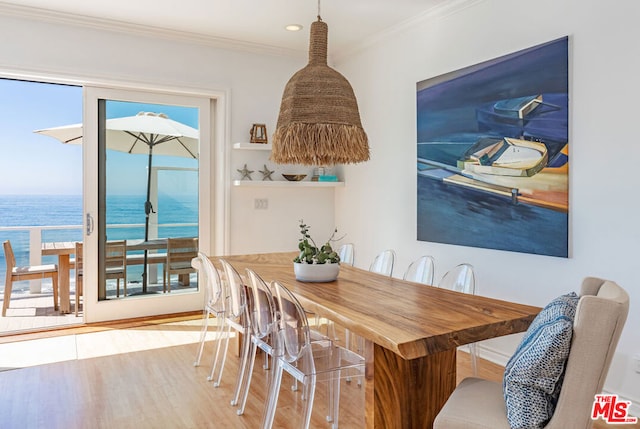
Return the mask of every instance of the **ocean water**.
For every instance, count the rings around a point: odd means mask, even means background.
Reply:
[[[82,241],[83,208],[81,195],[0,195],[0,241],[10,240],[18,265],[29,265],[29,227],[40,226],[60,226],[61,228],[42,230],[42,241]],[[198,236],[198,203],[197,196],[180,196],[159,194],[156,210],[158,214],[158,237]],[[132,239],[143,239],[145,218],[144,207],[145,196],[115,195],[107,197],[107,240]],[[6,270],[4,251],[0,256],[0,283],[3,289]],[[51,256],[42,258],[42,263],[56,263],[57,257]],[[195,226],[163,227],[162,224],[186,224],[193,224]],[[118,228],[114,226],[126,224],[140,224],[134,227]],[[3,229],[3,227],[21,227],[18,229]]]

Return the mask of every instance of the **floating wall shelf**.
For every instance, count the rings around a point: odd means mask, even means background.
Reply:
[[[239,142],[241,143],[234,143],[233,146],[234,149],[245,150],[256,150],[271,151],[273,145],[269,144],[251,143]]]
[[[272,181],[250,180],[233,180],[231,185],[239,187],[261,187],[265,188],[280,187],[299,187],[322,188],[343,187],[345,182],[318,182],[306,180],[306,181],[297,181],[276,180]],[[271,151],[273,145],[269,144],[250,143],[244,142],[233,143],[233,149],[242,150]]]
[[[232,185],[242,187],[316,187],[320,188],[335,187],[340,187],[344,186],[344,182],[325,182],[303,181],[285,181],[281,180],[275,181],[264,181],[242,180],[234,180]]]

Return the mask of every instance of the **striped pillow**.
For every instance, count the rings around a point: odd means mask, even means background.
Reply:
[[[503,386],[508,421],[512,429],[534,429],[543,428],[553,415],[560,391],[566,361],[570,350],[574,318],[579,297],[573,292],[557,298],[547,305],[532,322],[516,351],[505,367]]]

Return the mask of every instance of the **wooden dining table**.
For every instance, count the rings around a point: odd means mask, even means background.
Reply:
[[[337,281],[322,283],[304,283],[296,280],[292,263],[295,253],[272,253],[264,254],[223,256],[241,273],[249,267],[266,281],[277,280],[292,291],[306,309],[331,320],[365,339],[365,427],[390,429],[431,428],[434,419],[456,386],[456,350],[459,346],[501,336],[525,331],[541,309],[537,307],[442,289],[384,276],[346,265],[341,266]],[[219,258],[211,257],[215,264]]]

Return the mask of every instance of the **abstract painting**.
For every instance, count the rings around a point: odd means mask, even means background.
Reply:
[[[568,36],[417,83],[417,240],[568,258],[569,168],[568,120],[569,116],[568,69]]]

